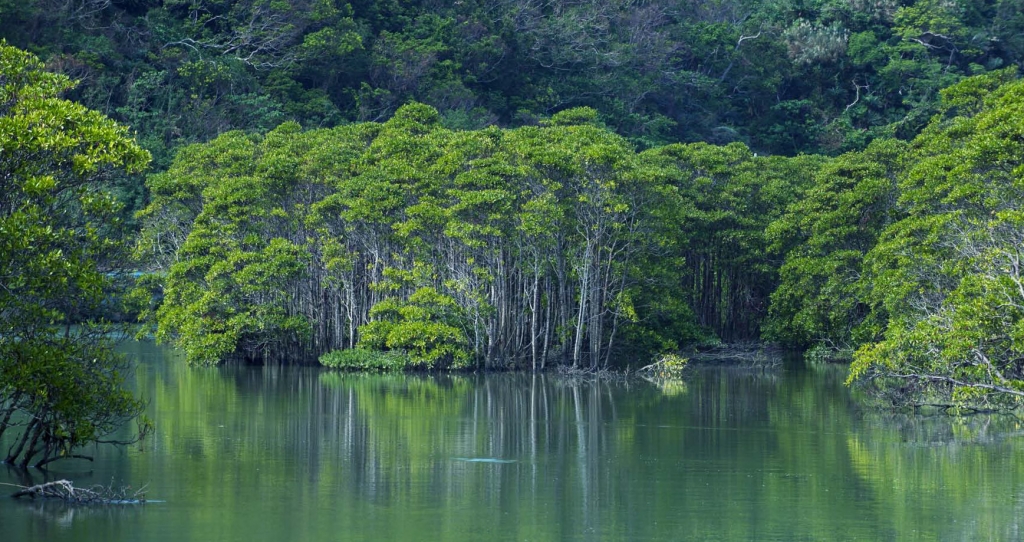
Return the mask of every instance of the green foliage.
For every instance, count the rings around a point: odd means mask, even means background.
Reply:
[[[869,141],[894,135],[910,140],[939,108],[939,90],[968,76],[1017,65],[1024,59],[1024,20],[1019,0],[984,0],[970,3],[933,0],[839,0],[804,2],[755,2],[740,0],[680,5],[670,0],[633,3],[608,0],[558,1],[542,5],[527,1],[438,3],[385,1],[281,0],[140,2],[83,0],[74,2],[3,2],[0,6],[0,36],[41,55],[50,67],[82,82],[71,97],[133,126],[159,172],[169,167],[178,148],[235,130],[264,132],[291,120],[307,126],[330,127],[353,121],[383,121],[412,101],[433,106],[448,129],[477,130],[490,125],[531,126],[563,111],[590,107],[604,125],[645,149],[673,142],[744,142],[763,154],[838,153],[862,149]]]
[[[1020,124],[1016,121],[1024,111],[1024,85],[1017,81],[1002,85],[978,100],[977,87],[991,84],[991,77],[952,90],[947,94],[966,115],[939,119],[914,141],[912,166],[901,180],[899,205],[906,210],[906,217],[884,229],[866,260],[875,286],[870,299],[892,315],[879,340],[865,345],[856,353],[850,380],[876,374],[903,382],[901,401],[938,400],[962,406],[1018,406],[1024,394],[1024,368],[1020,363],[1020,333],[1024,316],[1018,264],[1021,246],[1022,160],[1024,153]],[[980,106],[965,107],[963,96],[973,96],[970,102]]]
[[[559,112],[552,116],[550,120],[544,123],[553,126],[565,126],[591,124],[597,124],[597,120],[599,115],[598,111],[589,107],[579,107]]]
[[[424,367],[508,367],[528,362],[536,368],[552,363],[608,365],[614,354],[645,357],[673,348],[699,334],[688,305],[663,298],[677,286],[672,269],[679,256],[662,254],[678,245],[675,223],[659,221],[675,212],[680,197],[626,141],[606,129],[587,123],[503,130],[453,131],[444,128],[437,110],[419,103],[402,107],[389,121],[305,132],[288,123],[260,138],[231,131],[208,144],[184,148],[168,173],[151,176],[152,203],[138,215],[145,225],[138,254],[167,266],[163,303],[154,313],[158,339],[182,345],[193,363],[215,363],[228,358],[306,360],[357,345],[376,351],[403,350],[413,365]],[[593,120],[594,111],[581,110],[570,114]]]
[[[766,337],[790,346],[803,347],[825,344],[837,350],[848,349],[859,340],[871,339],[871,329],[880,317],[871,315],[871,307],[865,303],[865,295],[873,283],[864,280],[863,258],[876,243],[880,231],[898,218],[900,212],[895,207],[897,192],[897,175],[901,172],[904,148],[898,141],[878,141],[862,152],[843,155],[828,162],[815,175],[815,186],[807,191],[804,198],[790,205],[783,216],[769,225],[767,232],[772,252],[786,257],[779,270],[780,283],[771,296],[770,318],[765,329]]]
[[[60,82],[54,88],[129,120],[166,173],[152,175],[137,254],[161,274],[166,303],[151,311],[161,339],[182,343],[193,362],[215,363],[229,357],[309,359],[357,345],[403,351],[423,366],[608,365],[613,357],[643,360],[693,341],[767,339],[839,354],[864,345],[855,374],[866,375],[894,359],[925,343],[941,355],[967,355],[962,338],[1009,337],[977,350],[990,361],[1014,354],[1017,315],[1007,308],[986,309],[1011,288],[1017,177],[1015,64],[1021,61],[1019,2],[845,1],[695,4],[580,2],[429,5],[418,3],[292,0],[240,2],[168,2],[143,8],[114,2],[85,17],[6,3],[6,35],[36,44],[52,66],[83,80],[77,91]],[[146,191],[122,177],[117,196],[93,195],[70,204],[77,214],[146,204]],[[67,166],[74,175],[91,174],[114,163],[93,147]],[[44,205],[11,218],[9,227],[26,239],[46,238],[32,227],[46,211]],[[60,180],[36,174],[21,187],[27,197],[49,193]],[[26,126],[9,128],[11,148],[27,148]],[[88,239],[105,239],[113,225],[74,231]],[[104,281],[80,277],[81,290],[98,296]],[[73,249],[63,247],[37,268],[47,270]],[[1003,383],[1014,382],[1013,371],[993,361]],[[112,28],[137,29],[131,47]],[[980,401],[976,387],[949,395]],[[293,120],[321,129],[303,132]]]
[[[135,438],[141,438],[149,425],[142,416],[144,405],[123,388],[128,364],[115,353],[105,325],[91,320],[109,300],[118,263],[124,262],[124,235],[119,203],[106,180],[115,169],[135,174],[146,167],[150,156],[129,138],[126,129],[96,112],[58,97],[73,86],[66,76],[47,73],[38,58],[0,42],[0,316],[0,437],[9,431],[16,435],[5,462],[39,466],[70,455],[85,446],[109,438],[125,423],[136,419],[141,424]]]
[[[411,367],[411,360],[404,352],[395,350],[389,351],[381,351],[362,348],[354,348],[342,350],[335,350],[320,356],[319,362],[326,367],[349,371],[372,372],[401,372]]]
[[[460,369],[468,367],[471,357],[468,339],[464,331],[465,317],[454,298],[439,293],[432,288],[425,287],[417,290],[403,303],[392,298],[386,299],[375,305],[369,310],[370,322],[360,327],[359,347],[366,349],[391,352],[404,352],[409,366],[430,368],[445,367]]]
[[[288,304],[292,296],[291,284],[305,275],[310,255],[302,239],[289,234],[303,229],[307,206],[288,199],[298,190],[315,190],[315,183],[293,188],[296,150],[287,139],[297,127],[285,124],[261,140],[235,132],[225,134],[206,147],[191,147],[182,152],[169,172],[151,177],[152,204],[138,215],[150,226],[141,238],[139,253],[170,264],[163,290],[164,302],[156,312],[158,340],[182,339],[181,343],[191,363],[214,364],[241,350],[241,355],[252,359],[274,357],[282,345],[299,345],[310,333],[308,319],[296,314]],[[265,159],[254,164],[253,153],[259,153]],[[232,177],[219,178],[223,172]]]
[[[770,222],[779,217],[786,205],[797,200],[808,187],[815,169],[823,162],[819,157],[800,157],[792,159],[756,157],[744,144],[734,143],[723,147],[704,144],[672,145],[644,152],[644,158],[657,165],[671,189],[664,197],[670,204],[658,223],[665,229],[663,242],[677,250],[683,261],[674,261],[667,273],[680,277],[682,290],[658,293],[664,306],[681,296],[703,326],[718,338],[731,341],[757,338],[759,326],[768,305],[767,299],[778,283],[778,270],[767,259],[768,240],[764,232]]]
[[[1021,217],[1024,141],[1018,120],[1024,112],[1024,87],[1011,68],[969,78],[942,91],[943,102],[927,128],[908,145],[891,140],[874,142],[865,151],[835,157],[816,174],[816,185],[767,228],[773,252],[784,255],[779,286],[773,294],[766,336],[791,345],[809,347],[808,359],[841,359],[853,354],[848,383],[860,382],[896,405],[935,405],[953,408],[1018,408],[1024,395],[1024,374],[1020,346],[1024,316],[1019,268],[1024,221]],[[919,27],[944,28],[951,40],[962,32],[945,15],[907,9],[899,13]]]
[[[689,359],[680,356],[676,354],[663,354],[656,363],[651,366],[653,370],[653,375],[664,378],[679,378],[689,361]]]
[[[804,351],[804,360],[811,364],[832,363],[842,362],[843,363],[850,363],[853,358],[853,350],[848,348],[838,348],[829,345],[823,342],[821,342]]]

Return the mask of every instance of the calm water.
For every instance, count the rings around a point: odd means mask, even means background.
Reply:
[[[842,383],[843,367],[790,367],[769,373],[732,370],[697,370],[684,386],[662,390],[646,383],[574,382],[549,376],[515,375],[428,377],[346,375],[305,368],[249,368],[189,369],[169,352],[142,342],[125,347],[143,361],[136,374],[138,388],[148,400],[158,430],[142,450],[99,450],[96,463],[57,463],[50,474],[33,473],[32,483],[67,477],[78,484],[148,484],[148,505],[77,508],[0,498],[0,541],[259,540],[1012,540],[1024,538],[1024,427],[1013,417],[907,417],[858,409]],[[0,467],[0,483],[25,483],[23,476]]]

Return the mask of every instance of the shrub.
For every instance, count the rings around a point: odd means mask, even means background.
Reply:
[[[335,350],[321,356],[318,361],[324,366],[336,369],[355,371],[399,372],[411,367],[411,361],[408,355],[403,351],[394,350],[388,351],[382,351],[356,347],[351,349]]]

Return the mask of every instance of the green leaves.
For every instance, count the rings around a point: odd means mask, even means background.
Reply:
[[[806,192],[804,198],[791,204],[784,215],[767,227],[772,252],[786,257],[779,270],[781,282],[771,296],[771,305],[766,333],[769,338],[791,345],[804,347],[823,342],[839,349],[847,349],[863,338],[860,334],[869,332],[878,315],[872,315],[865,301],[866,293],[873,285],[863,279],[863,258],[877,242],[881,229],[896,220],[897,177],[901,171],[903,145],[892,140],[875,142],[865,152],[843,155],[823,165],[814,176],[816,184]]]
[[[933,0],[847,0],[804,2],[727,2],[681,5],[671,0],[653,0],[638,5],[608,0],[544,4],[516,0],[502,3],[293,0],[90,2],[101,9],[81,10],[51,3],[6,1],[2,36],[42,54],[49,65],[83,82],[71,97],[132,125],[144,146],[154,154],[157,170],[167,169],[176,149],[235,129],[265,132],[288,120],[321,128],[390,118],[404,105],[419,101],[437,109],[439,122],[449,129],[476,130],[492,125],[508,126],[592,124],[607,127],[644,149],[676,142],[744,142],[763,154],[838,153],[860,150],[871,140],[895,135],[909,141],[940,108],[939,90],[968,76],[1019,64],[1024,48],[1019,0],[960,2]]]
[[[108,179],[113,171],[139,172],[147,165],[150,155],[127,137],[127,130],[95,112],[58,97],[72,86],[66,77],[46,73],[37,58],[0,42],[0,315],[0,436],[8,430],[22,433],[6,458],[9,463],[42,465],[115,433],[125,421],[140,420],[144,433],[143,404],[122,388],[128,363],[114,352],[108,326],[95,322],[97,312],[117,313],[118,300],[111,293],[125,254],[124,232],[119,219],[120,208]]]
[[[139,215],[146,222],[142,248],[154,251],[168,266],[164,305],[156,312],[160,339],[180,343],[194,363],[215,363],[228,357],[314,359],[327,352],[359,344],[372,349],[405,351],[414,365],[465,367],[472,363],[499,367],[521,362],[528,351],[532,363],[546,363],[555,344],[564,357],[577,348],[573,363],[608,364],[620,318],[642,327],[644,305],[617,303],[621,293],[645,278],[639,263],[664,245],[654,233],[656,214],[667,215],[659,181],[649,176],[642,160],[623,139],[595,125],[561,125],[510,130],[451,131],[442,127],[436,109],[417,104],[402,107],[388,122],[305,132],[288,123],[259,139],[231,131],[207,145],[186,148],[168,173],[152,176],[153,203]]]
[[[360,328],[359,347],[377,351],[391,351],[404,352],[408,359],[406,368],[448,368],[459,369],[468,367],[472,356],[465,330],[467,325],[466,316],[453,297],[438,293],[435,289],[425,287],[417,290],[403,303],[393,298],[384,300],[371,308],[369,315],[372,321]]]
[[[1019,273],[1023,235],[1019,210],[1024,203],[1023,134],[1018,121],[1024,113],[1024,85],[1017,81],[1005,82],[1012,71],[969,79],[945,92],[944,116],[936,116],[931,125],[908,146],[888,142],[873,144],[866,152],[837,157],[817,175],[818,185],[769,228],[775,250],[785,251],[781,285],[772,296],[770,332],[775,338],[801,344],[816,343],[844,349],[856,348],[849,382],[864,382],[896,404],[934,404],[973,408],[1018,407],[1023,396],[1024,370],[1019,330],[1024,316],[1024,291]]]
[[[292,217],[284,208],[296,182],[295,150],[287,147],[294,128],[285,124],[257,146],[254,140],[236,133],[225,134],[208,149],[195,148],[197,153],[184,153],[169,173],[154,179],[161,194],[142,214],[143,218],[171,216],[173,220],[188,221],[188,214],[170,214],[191,199],[190,207],[199,210],[191,224],[184,223],[175,230],[188,233],[174,254],[165,285],[165,301],[156,314],[159,324],[157,337],[163,340],[180,339],[190,362],[205,364],[218,363],[241,347],[248,357],[276,355],[275,342],[294,344],[309,335],[309,323],[289,309],[293,284],[304,276],[310,257],[301,238],[293,242],[283,237],[304,228],[304,217]],[[163,235],[164,220],[151,220],[144,241]],[[251,160],[256,152],[265,158],[258,163]],[[296,210],[304,214],[309,208],[296,205]],[[183,194],[188,200],[174,199],[173,194]],[[212,160],[194,160],[195,154]],[[233,176],[220,178],[222,170]],[[315,186],[303,185],[302,189],[313,190]]]

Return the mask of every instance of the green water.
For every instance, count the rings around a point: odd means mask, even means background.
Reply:
[[[97,461],[56,463],[50,473],[25,476],[0,466],[0,483],[22,483],[67,478],[78,484],[148,484],[148,505],[78,508],[0,498],[0,541],[297,540],[1010,540],[1024,539],[1024,429],[1016,417],[984,415],[965,419],[904,416],[861,409],[842,385],[843,367],[790,365],[778,371],[696,370],[686,386],[663,390],[643,382],[588,382],[533,375],[444,376],[440,377],[347,375],[306,368],[252,368],[189,369],[169,351],[143,342],[125,346],[142,361],[134,377],[158,429],[142,450],[96,450]]]

